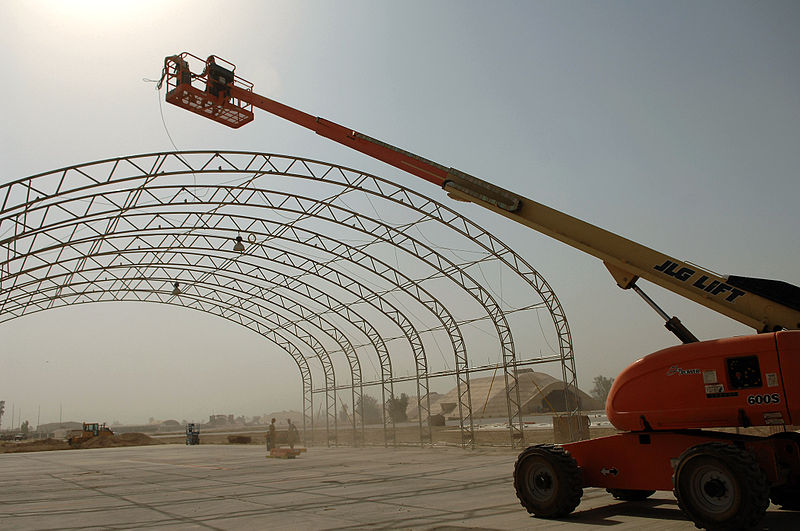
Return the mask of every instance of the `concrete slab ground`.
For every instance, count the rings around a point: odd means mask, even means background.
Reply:
[[[455,448],[348,449],[313,448],[296,460],[265,459],[265,449],[252,445],[159,446],[0,454],[0,529],[129,529],[133,528],[208,529],[588,529],[599,527],[622,529],[694,529],[684,517],[671,493],[659,493],[644,502],[618,502],[600,489],[585,489],[581,504],[571,516],[554,522],[530,517],[516,501],[511,478],[516,453],[509,450],[463,450]],[[763,529],[799,529],[800,513],[781,511],[772,505],[763,522]]]

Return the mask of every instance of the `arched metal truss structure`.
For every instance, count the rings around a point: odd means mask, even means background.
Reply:
[[[337,391],[349,391],[354,443],[364,439],[363,389],[379,387],[386,445],[394,441],[395,428],[386,405],[401,382],[414,382],[420,443],[430,442],[430,383],[433,378],[455,377],[462,445],[475,443],[469,374],[501,367],[504,374],[511,444],[524,443],[517,372],[520,367],[542,363],[559,363],[565,390],[577,388],[571,337],[564,313],[551,287],[529,264],[497,238],[453,210],[417,192],[381,178],[344,167],[296,157],[253,152],[191,151],[138,155],[88,163],[41,174],[0,186],[0,322],[61,306],[98,302],[135,301],[176,305],[217,315],[255,331],[288,353],[299,368],[302,384],[304,431],[314,427],[314,396],[323,395],[326,444],[338,444]],[[526,346],[519,352],[514,338],[522,337]],[[542,321],[538,312],[546,311],[550,318]],[[365,378],[366,366],[375,373]],[[414,374],[399,375],[405,367]]]

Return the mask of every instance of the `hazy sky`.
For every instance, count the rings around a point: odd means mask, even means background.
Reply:
[[[796,2],[673,1],[431,2],[174,1],[6,1],[0,2],[0,46],[4,52],[0,97],[4,103],[0,142],[1,182],[77,163],[117,156],[174,149],[165,131],[155,85],[165,56],[183,51],[228,58],[258,92],[478,176],[664,252],[719,272],[777,279],[799,284],[800,236],[797,231],[800,157],[800,5]],[[122,304],[63,308],[0,324],[0,398],[8,401],[4,427],[10,423],[12,402],[32,424],[58,421],[60,406],[65,420],[145,422],[149,416],[203,421],[210,413],[258,414],[300,407],[299,377],[292,362],[254,333],[214,317],[176,308]],[[548,279],[565,308],[572,331],[580,383],[587,389],[596,374],[613,376],[639,356],[676,343],[655,314],[632,293],[619,290],[598,260],[471,205],[455,204],[455,208],[497,234]],[[437,188],[263,113],[242,130],[231,130],[165,105],[163,119],[178,149],[241,149],[300,155],[369,171],[447,201]],[[702,339],[749,333],[749,329],[653,286],[642,287]]]

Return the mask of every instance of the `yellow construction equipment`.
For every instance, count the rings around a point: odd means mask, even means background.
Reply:
[[[82,423],[82,430],[80,431],[75,430],[68,436],[68,443],[72,446],[80,444],[96,437],[108,437],[114,435],[113,431],[104,424],[106,423]]]

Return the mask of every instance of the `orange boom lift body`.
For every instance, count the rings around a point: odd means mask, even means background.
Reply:
[[[162,82],[167,81],[166,101],[235,129],[253,120],[255,107],[310,129],[318,134],[440,186],[455,200],[472,202],[601,259],[620,288],[634,290],[665,320],[665,324],[684,344],[659,351],[634,362],[615,379],[606,404],[608,419],[622,434],[561,445],[536,445],[522,451],[515,465],[514,484],[520,503],[531,513],[541,517],[564,517],[578,505],[584,487],[606,487],[617,499],[642,500],[657,490],[673,490],[683,511],[700,527],[728,529],[757,525],[771,500],[786,509],[800,510],[800,434],[785,430],[786,426],[800,424],[800,288],[780,281],[733,276],[723,277],[634,242],[458,170],[441,165],[325,119],[314,116],[254,93],[253,85],[234,74],[235,66],[212,55],[205,60],[187,53],[166,57]],[[754,328],[757,335],[699,342],[678,319],[667,314],[636,285],[640,277]],[[708,429],[755,426],[784,427],[771,436],[754,436]],[[202,71],[192,72],[189,62],[202,65]]]

